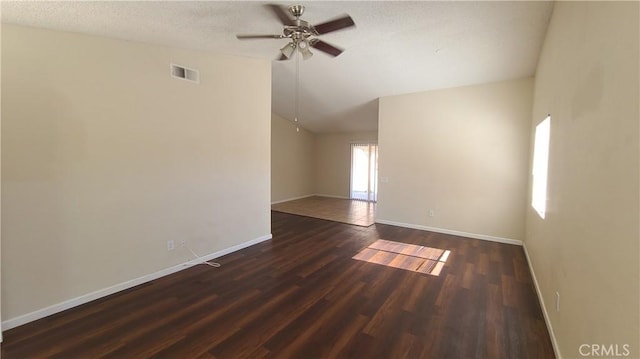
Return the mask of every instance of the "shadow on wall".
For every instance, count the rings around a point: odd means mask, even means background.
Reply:
[[[331,116],[323,125],[331,129],[331,132],[360,132],[377,131],[378,127],[378,98],[375,99],[344,111],[340,111],[333,114]]]

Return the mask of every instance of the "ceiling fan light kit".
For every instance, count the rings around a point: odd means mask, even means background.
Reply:
[[[289,43],[280,49],[280,50],[283,56],[284,55],[288,60],[292,56],[296,48],[296,47],[293,43]]]

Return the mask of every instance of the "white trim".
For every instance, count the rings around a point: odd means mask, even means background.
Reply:
[[[302,199],[310,197],[317,196],[314,194],[308,194],[310,195],[306,195],[295,197],[289,198],[282,200],[271,202],[271,205],[291,201]]]
[[[483,240],[516,245],[522,246],[523,244],[521,240],[512,239],[480,234],[471,233],[440,228],[424,226],[422,225],[410,224],[386,220],[380,219],[376,219],[376,223],[378,223],[396,226],[408,228],[428,231],[459,236]]]
[[[348,199],[346,200],[352,199],[349,197],[341,196],[325,194],[314,194],[314,196],[325,197],[331,198],[344,199]]]
[[[333,195],[325,194],[309,194],[311,195],[307,195],[296,197],[286,199],[273,202],[271,202],[271,205],[277,204],[285,202],[297,200],[312,197],[323,197],[341,199],[351,200],[351,198],[349,197]]]
[[[539,302],[541,306],[544,318],[551,340],[555,356],[558,359],[562,359],[559,348],[549,316],[546,307],[542,294],[539,287],[538,283],[528,251],[525,243],[523,243],[523,247],[525,255],[534,284],[538,298]]]
[[[121,291],[180,271],[201,263],[200,259],[195,259],[159,271],[105,288],[47,307],[7,320],[2,322],[2,329],[7,330],[63,311],[89,302]],[[269,234],[201,257],[205,261],[211,260],[256,244],[268,240],[272,238],[272,234]]]

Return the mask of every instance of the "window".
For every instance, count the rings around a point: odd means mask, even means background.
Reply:
[[[534,148],[533,163],[532,174],[533,172],[532,195],[532,206],[543,220],[545,216],[547,197],[547,185],[548,163],[549,154],[550,132],[550,124],[551,118],[549,114],[541,123],[536,126]]]

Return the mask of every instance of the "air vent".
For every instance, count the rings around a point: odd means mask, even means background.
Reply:
[[[199,83],[199,74],[198,70],[192,69],[181,65],[171,64],[170,68],[172,77],[185,80],[196,83]]]

